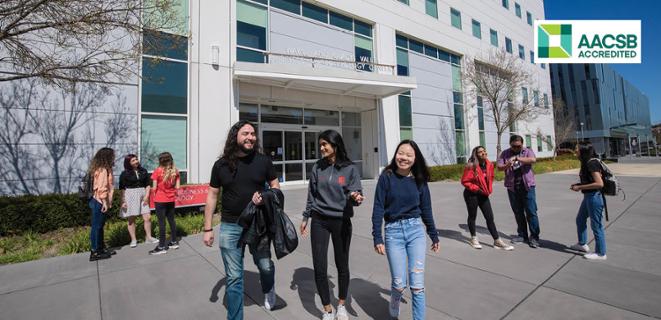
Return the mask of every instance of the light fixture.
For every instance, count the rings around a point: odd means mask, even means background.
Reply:
[[[214,66],[218,66],[219,64],[219,57],[220,47],[217,45],[212,45],[211,48],[211,64]]]

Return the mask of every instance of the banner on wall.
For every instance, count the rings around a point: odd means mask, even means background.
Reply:
[[[201,206],[205,205],[208,192],[208,184],[204,184],[202,185],[185,185],[180,187],[177,192],[175,203],[176,208],[184,207]],[[150,197],[150,207],[152,210],[155,209],[154,198],[154,191],[152,190]]]

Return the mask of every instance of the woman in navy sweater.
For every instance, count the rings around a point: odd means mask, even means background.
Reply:
[[[429,172],[424,158],[415,142],[411,140],[403,140],[398,146],[395,154],[391,161],[379,178],[376,190],[372,217],[374,246],[377,253],[388,257],[392,282],[391,298],[389,310],[392,317],[398,317],[401,297],[404,290],[410,286],[412,296],[413,320],[420,320],[425,318],[424,272],[425,263],[426,233],[432,241],[431,251],[439,252],[439,240],[433,217],[429,189],[427,183],[429,179]],[[382,234],[382,227],[385,219],[385,243]]]

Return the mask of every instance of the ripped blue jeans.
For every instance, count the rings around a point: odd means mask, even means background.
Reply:
[[[425,319],[424,269],[425,265],[426,235],[424,225],[419,217],[391,222],[385,225],[385,243],[386,253],[389,263],[392,281],[391,285],[392,289],[391,295],[400,298],[403,291],[408,287],[411,289],[412,299],[412,312],[414,320],[420,320]]]

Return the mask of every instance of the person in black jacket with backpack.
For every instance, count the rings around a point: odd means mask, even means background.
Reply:
[[[606,248],[605,235],[602,220],[602,215],[604,207],[604,201],[601,189],[604,187],[601,162],[598,158],[593,146],[590,142],[584,141],[578,144],[576,149],[577,155],[581,163],[581,168],[579,173],[580,183],[570,185],[570,190],[583,192],[583,199],[576,218],[576,222],[578,238],[578,243],[569,247],[573,250],[585,253],[584,258],[591,260],[606,260]],[[594,235],[595,243],[595,253],[588,253],[590,248],[587,244],[587,219],[590,218],[590,225]]]

